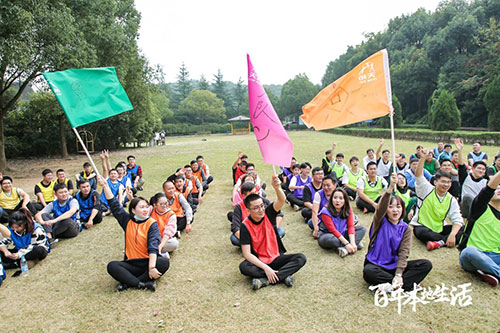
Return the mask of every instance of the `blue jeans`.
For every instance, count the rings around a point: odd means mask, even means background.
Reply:
[[[233,234],[231,234],[230,239],[231,243],[235,246],[241,246],[240,240]],[[276,230],[278,230],[278,234],[280,238],[282,238],[284,237],[286,233],[284,229],[281,227],[280,227]]]
[[[482,251],[473,246],[468,246],[461,252],[459,258],[459,262],[463,269],[466,271],[475,273],[478,270],[482,270],[484,273],[491,274],[497,277],[500,277],[500,254],[498,253],[488,252]]]

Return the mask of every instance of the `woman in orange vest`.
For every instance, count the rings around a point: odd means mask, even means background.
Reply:
[[[125,211],[111,191],[106,180],[99,175],[98,181],[103,190],[110,207],[111,212],[125,232],[125,260],[121,261],[113,261],[108,264],[107,269],[109,274],[115,279],[121,283],[118,286],[118,291],[122,291],[131,287],[142,289],[156,290],[156,284],[155,280],[160,278],[169,268],[169,259],[163,257],[159,255],[159,246],[161,242],[161,238],[158,224],[154,219],[149,216],[149,204],[147,200],[141,197],[136,197],[130,202],[129,209],[129,214]]]
[[[177,234],[177,220],[175,212],[168,207],[168,202],[165,193],[158,193],[150,199],[150,216],[157,221],[162,239],[159,247],[160,253],[163,257],[169,258],[169,253],[174,251],[179,247],[179,242],[176,236]]]

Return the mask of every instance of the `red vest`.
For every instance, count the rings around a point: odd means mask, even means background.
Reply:
[[[243,221],[249,232],[251,237],[251,244],[254,251],[262,262],[269,264],[276,258],[280,255],[279,248],[274,228],[266,214],[263,220],[260,224],[256,225],[250,221],[248,217]]]

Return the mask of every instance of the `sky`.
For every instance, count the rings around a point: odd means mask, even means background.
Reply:
[[[220,69],[225,81],[237,82],[240,77],[247,82],[246,53],[250,57],[262,84],[282,84],[304,72],[314,84],[320,84],[328,63],[344,53],[349,45],[358,45],[364,40],[363,33],[384,31],[391,18],[415,12],[420,7],[433,12],[440,2],[436,0],[387,0],[383,1],[363,0],[340,1],[336,0],[311,0],[307,1],[287,0],[253,0],[249,1],[233,0],[135,0],[136,7],[142,16],[138,45],[151,64],[162,66],[166,82],[176,82],[179,68],[184,61],[189,73],[190,78],[198,80],[203,73],[209,82],[213,82],[213,76]]]

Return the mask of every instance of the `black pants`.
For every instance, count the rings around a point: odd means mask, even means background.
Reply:
[[[93,220],[93,224],[98,224],[102,222],[103,216],[102,218],[102,213],[99,211],[95,216]],[[85,227],[90,217],[90,214],[88,217],[84,219],[85,218],[80,218],[80,221]]]
[[[22,199],[14,209],[3,209],[3,213],[0,217],[0,222],[3,223],[7,223],[9,218],[12,214],[22,208],[23,201]],[[28,203],[26,207],[30,212],[31,212],[33,216],[37,213],[37,211],[33,203],[29,202]]]
[[[120,261],[113,261],[107,264],[107,272],[116,280],[124,284],[135,287],[138,286],[139,282],[146,282],[151,281],[149,274],[149,258],[142,259],[135,259]],[[168,269],[170,264],[168,259],[158,255],[155,268],[163,275]]]
[[[407,261],[407,266],[402,275],[403,281],[403,289],[406,291],[413,290],[414,284],[418,284],[425,278],[432,268],[432,264],[429,260],[424,259]],[[365,281],[372,285],[376,285],[384,283],[391,283],[395,275],[396,269],[390,270],[365,260],[363,271],[363,277]]]
[[[48,233],[52,233],[52,238],[72,238],[77,236],[80,230],[80,227],[78,223],[70,218],[67,218],[56,223],[50,226],[43,225],[44,230]],[[54,218],[50,214],[42,213],[42,218],[45,222]]]
[[[233,213],[234,215],[233,211],[229,211],[227,214],[227,217],[230,223],[232,223]]]
[[[289,201],[292,206],[295,205],[299,206],[300,207],[304,207],[304,200],[303,202],[302,198],[298,198],[293,195],[293,193],[289,193],[286,197],[288,201]]]
[[[25,255],[25,259],[28,260],[42,260],[47,256],[48,252],[44,247],[40,246],[33,246],[32,250]],[[8,258],[4,256],[3,252],[0,252],[2,262],[5,268],[7,269],[20,267],[20,259],[15,260]],[[10,250],[11,253],[16,253],[19,251],[15,250]]]
[[[427,241],[442,241],[446,242],[448,237],[452,230],[452,225],[447,225],[443,227],[442,233],[437,233],[433,231],[429,228],[424,226],[414,226],[414,236],[424,243],[427,243]],[[456,236],[456,244],[458,244],[462,234],[464,228],[461,228]]]
[[[284,254],[279,256],[267,265],[273,269],[278,271],[277,275],[280,281],[282,281],[288,276],[293,274],[305,265],[306,261],[306,257],[302,253],[297,254]],[[253,264],[246,260],[239,265],[240,272],[244,275],[249,276],[253,278],[263,278],[267,277],[264,271]]]
[[[184,217],[180,218],[181,217],[177,217],[177,230],[180,231],[184,230],[186,228],[187,222],[185,215]],[[192,219],[191,224],[194,222],[194,217],[193,220]]]
[[[366,208],[368,212],[375,212],[375,208],[370,204],[363,200],[359,197],[357,197],[355,201],[356,203],[357,208],[361,210],[362,211]],[[377,203],[379,202],[380,198],[380,196],[374,201]]]
[[[306,221],[307,222],[308,220],[312,218],[312,209],[305,207],[304,207],[301,212],[302,215]]]
[[[351,198],[356,198],[357,192],[354,190],[345,186],[346,187],[343,187],[346,192],[347,192],[348,196],[353,197]]]

